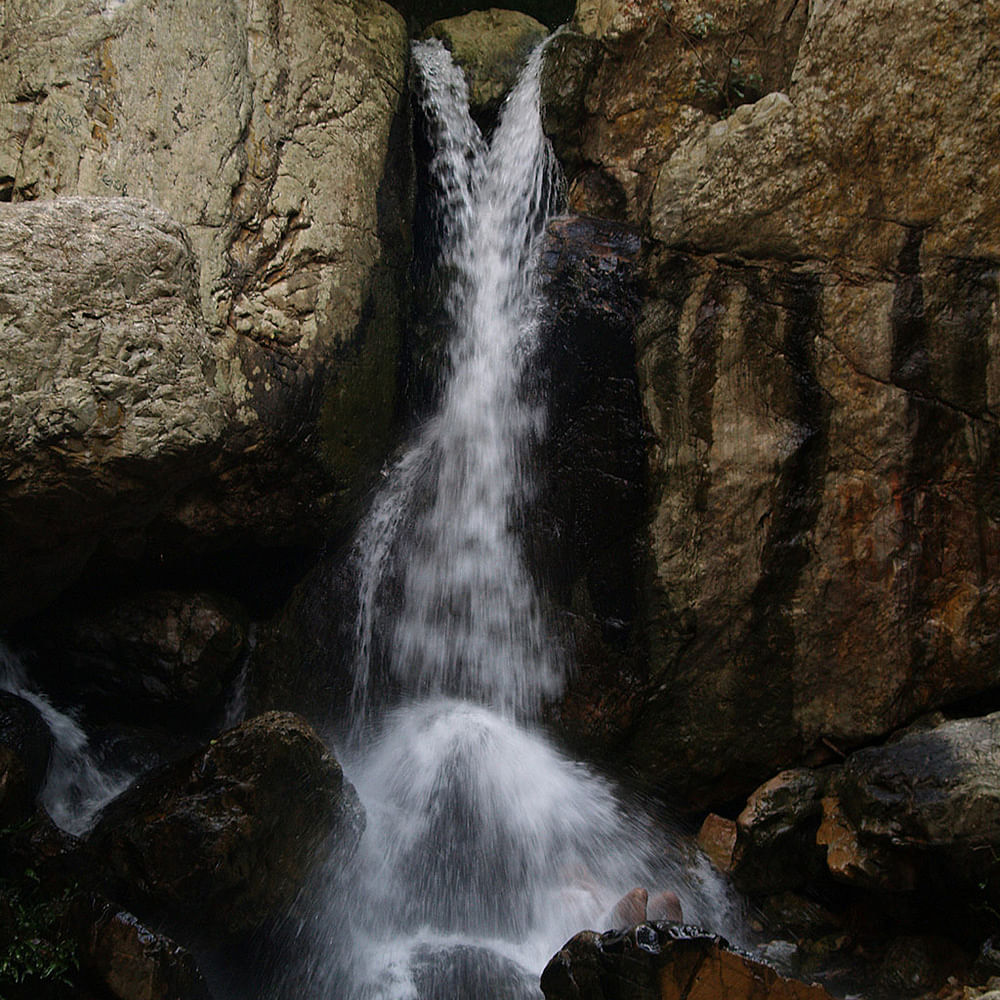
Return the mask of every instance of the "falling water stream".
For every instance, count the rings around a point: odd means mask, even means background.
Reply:
[[[314,892],[296,935],[296,959],[277,992],[289,997],[453,1000],[540,996],[537,977],[548,958],[572,933],[587,927],[606,928],[616,900],[634,886],[677,891],[688,917],[725,929],[724,896],[705,867],[683,854],[638,809],[628,806],[609,783],[555,749],[536,723],[543,702],[560,691],[565,668],[523,554],[517,528],[529,487],[525,458],[532,440],[544,433],[544,407],[526,391],[524,375],[533,358],[539,311],[534,272],[538,241],[559,193],[558,168],[539,121],[540,48],[534,53],[505,104],[490,143],[485,142],[469,114],[465,80],[439,41],[414,44],[419,96],[434,150],[429,172],[439,195],[440,272],[449,276],[446,309],[452,328],[448,377],[439,407],[392,470],[357,538],[355,551],[359,586],[354,697],[340,755],[366,809],[367,827],[355,865],[346,876],[334,870]]]

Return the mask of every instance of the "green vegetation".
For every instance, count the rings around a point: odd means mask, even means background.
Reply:
[[[71,985],[80,963],[75,942],[68,940],[64,930],[65,916],[72,890],[67,889],[53,899],[41,887],[37,876],[31,869],[24,872],[25,880],[16,883],[0,878],[0,993],[0,998],[4,998],[11,987],[47,982]]]

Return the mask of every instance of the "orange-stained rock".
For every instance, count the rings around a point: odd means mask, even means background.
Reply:
[[[732,869],[733,853],[736,845],[737,827],[735,822],[711,812],[704,820],[698,835],[698,844],[716,867],[723,872],[728,872]]]

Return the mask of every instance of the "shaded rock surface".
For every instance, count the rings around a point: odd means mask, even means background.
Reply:
[[[638,233],[630,226],[599,219],[570,215],[552,220],[545,235],[539,266],[543,303],[543,330],[538,359],[539,392],[548,402],[548,427],[537,457],[538,487],[526,534],[529,556],[553,601],[563,635],[576,651],[577,683],[564,700],[550,710],[578,746],[605,751],[634,720],[645,676],[636,596],[644,559],[640,537],[645,501],[644,433],[635,364],[634,330],[641,300],[637,269],[642,247]]]
[[[274,712],[261,715],[217,737],[203,751],[140,780],[107,808],[90,839],[91,848],[104,860],[112,891],[144,909],[217,938],[239,937],[279,914],[291,903],[311,870],[333,848],[345,861],[354,852],[365,822],[357,795],[314,732],[294,715]]]
[[[7,691],[0,691],[0,827],[16,827],[34,814],[36,800],[45,780],[52,747],[52,739],[48,727],[37,708],[25,700]]]
[[[832,785],[828,816],[834,810],[843,832],[857,845],[859,856],[852,865],[845,861],[834,866],[835,874],[859,884],[873,884],[898,890],[931,885],[952,893],[980,889],[993,898],[1000,898],[1000,781],[1000,712],[981,718],[949,721],[930,729],[909,733],[884,746],[857,751],[846,762]]]
[[[573,31],[554,47],[548,71],[549,127],[569,167],[571,207],[629,220],[651,241],[643,272],[647,295],[635,336],[643,414],[652,433],[649,450],[651,583],[644,590],[650,656],[648,697],[628,736],[628,763],[662,786],[705,805],[743,795],[783,766],[820,763],[879,738],[928,710],[998,687],[998,525],[996,342],[998,169],[986,145],[973,138],[992,127],[1000,71],[981,3],[848,2],[840,4],[581,3]]]
[[[823,1000],[830,995],[821,987],[783,978],[770,967],[730,949],[722,939],[695,928],[645,922],[624,932],[597,933],[588,930],[572,938],[549,963],[542,975],[541,986],[547,1000],[723,1000],[778,998],[785,1000]]]
[[[53,549],[7,567],[2,578],[16,600],[3,603],[7,618],[37,607],[76,576],[99,545],[121,558],[154,561],[243,541],[285,546],[341,528],[391,438],[402,308],[400,292],[408,258],[409,176],[405,97],[406,37],[401,16],[378,0],[336,3],[301,0],[71,4],[48,1],[11,7],[0,33],[0,173],[6,201],[38,201],[4,213],[11,230],[1,267],[6,297],[19,287],[26,249],[55,281],[57,301],[33,285],[5,311],[5,339],[24,326],[20,315],[51,316],[43,359],[28,358],[6,370],[0,406],[24,408],[28,391],[60,392],[27,431],[14,424],[16,454],[3,461],[25,502],[4,521],[20,548]],[[72,195],[138,197],[171,217],[137,218],[145,209],[117,201],[66,204]],[[26,241],[14,221],[27,212],[42,236]],[[70,212],[65,239],[40,222]],[[124,213],[130,224],[116,237],[116,217]]]
[[[35,673],[46,679],[46,686],[76,704],[86,702],[102,713],[117,711],[131,720],[144,715],[162,722],[164,717],[181,715],[202,718],[217,709],[232,682],[247,643],[249,626],[245,612],[234,601],[217,595],[160,590],[126,596],[70,611],[63,610],[35,626],[42,636],[35,646]]]

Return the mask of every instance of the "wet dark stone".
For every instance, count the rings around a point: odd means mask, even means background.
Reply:
[[[412,970],[417,997],[421,1000],[438,1000],[448,997],[476,1000],[488,998],[492,1000],[537,1000],[538,991],[535,979],[514,962],[484,948],[464,945],[438,948],[426,946],[417,951],[413,959]]]
[[[5,691],[0,691],[0,826],[12,826],[28,818],[34,810],[34,803],[45,780],[52,746],[52,738],[48,728],[37,708],[24,699]]]

